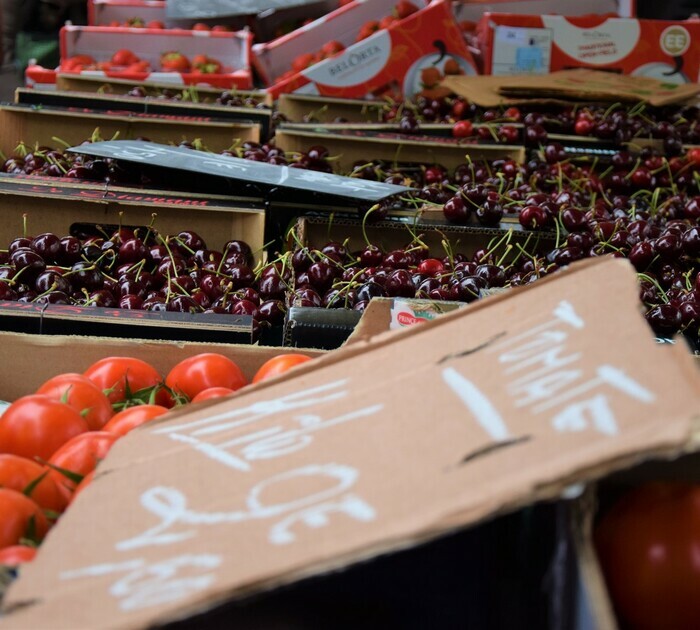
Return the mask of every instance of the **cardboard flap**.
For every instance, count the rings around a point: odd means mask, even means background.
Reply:
[[[455,76],[447,78],[441,83],[458,94],[479,105],[488,107],[508,103],[533,102],[533,98],[549,101],[560,99],[571,99],[589,101],[644,101],[656,106],[683,102],[700,93],[700,84],[676,84],[651,78],[635,76],[625,76],[608,72],[584,69],[572,69],[541,75],[496,76]]]
[[[317,194],[360,202],[374,202],[393,195],[408,192],[407,187],[375,182],[314,171],[280,166],[183,148],[142,141],[108,141],[73,147],[68,151],[87,155],[114,158],[130,162],[170,168],[217,176],[256,185],[269,192],[290,191],[303,194],[312,199]]]
[[[530,286],[505,293],[423,324],[377,337],[372,343],[356,343],[249,393],[142,428],[119,441],[100,466],[94,482],[75,501],[6,596],[4,627],[102,627],[141,628],[167,622],[231,599],[416,544],[540,498],[558,496],[565,484],[582,481],[645,456],[676,453],[686,447],[700,410],[700,374],[691,368],[692,358],[658,346],[639,311],[635,272],[626,260],[603,258],[578,264]]]

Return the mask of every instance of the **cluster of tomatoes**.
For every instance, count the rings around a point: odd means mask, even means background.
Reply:
[[[90,55],[75,55],[66,59],[61,62],[61,71],[71,73],[77,73],[88,70],[97,70],[114,73],[149,73],[155,69],[149,61],[140,58],[129,49],[120,49],[115,52],[108,61],[98,61]],[[159,60],[159,71],[199,74],[217,74],[223,72],[223,67],[220,61],[203,54],[197,54],[190,59],[179,51],[169,51],[161,54]]]
[[[173,407],[229,395],[249,383],[237,363],[219,353],[205,353],[184,359],[172,368],[165,378],[151,365],[141,360],[128,357],[110,357],[97,361],[82,374],[64,373],[49,379],[33,394],[22,397],[9,405],[0,418],[0,565],[15,566],[33,559],[37,546],[63,512],[91,481],[95,468],[118,440],[134,429],[167,413]],[[262,365],[251,381],[257,383],[278,375],[311,359],[302,354],[283,354],[272,358]]]

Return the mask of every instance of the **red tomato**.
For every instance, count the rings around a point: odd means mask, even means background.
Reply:
[[[232,30],[231,26],[218,24],[213,26],[211,30],[214,32],[231,32]]]
[[[240,368],[233,361],[222,355],[215,353],[204,353],[185,359],[173,367],[166,378],[166,385],[177,394],[184,395],[190,400],[203,390],[213,387],[226,387],[235,391],[248,383]]]
[[[67,405],[37,394],[23,397],[11,404],[0,418],[0,452],[14,454],[31,459],[38,457],[47,461],[56,450],[72,438],[88,430],[88,425],[78,412]]]
[[[31,562],[35,557],[37,552],[36,548],[23,545],[12,545],[0,550],[0,566],[4,566],[15,567],[24,563]]]
[[[672,628],[678,630],[697,628],[700,613],[700,485],[677,483],[652,483],[638,487],[627,494],[604,515],[595,531],[595,541],[612,600],[619,615],[627,627],[642,629]]]
[[[119,437],[123,436],[135,428],[160,416],[170,411],[165,407],[157,405],[140,405],[128,408],[116,414],[102,429]]]
[[[106,393],[111,403],[119,402],[126,400],[127,388],[132,394],[140,390],[153,387],[162,383],[162,377],[152,366],[141,360],[128,357],[109,357],[96,362],[85,371],[84,375]]]
[[[105,458],[107,454],[119,436],[107,431],[95,431],[81,434],[72,439],[55,452],[49,461],[50,465],[83,477],[94,470],[101,460]],[[70,479],[54,467],[49,473],[58,487],[65,495],[67,502],[79,482]]]
[[[208,24],[204,23],[195,23],[191,28],[191,30],[198,31],[207,31],[211,30],[210,26]]]
[[[285,355],[279,355],[270,359],[261,366],[253,378],[252,383],[257,383],[262,381],[282,374],[286,372],[290,369],[296,366],[311,360],[311,358],[300,354],[287,354]]]
[[[139,61],[139,57],[131,51],[127,49],[121,49],[116,51],[113,55],[110,62],[116,66],[128,66]]]
[[[152,29],[156,29],[161,30],[165,28],[165,24],[162,21],[158,20],[151,20],[146,24],[146,28]]]
[[[189,72],[190,68],[190,62],[186,56],[179,52],[171,51],[162,54],[160,58],[161,68],[163,71],[170,72]]]
[[[73,492],[70,498],[69,504],[72,504],[80,493],[92,482],[94,475],[94,471],[87,474]]]
[[[39,506],[33,501],[21,493],[10,489],[0,488],[0,548],[17,545],[21,539],[33,535],[37,541],[43,539],[48,529],[48,522]]]
[[[0,454],[0,487],[11,489],[24,493],[28,487],[38,479],[42,478],[27,495],[43,509],[61,513],[66,507],[65,498],[57,487],[53,479],[49,476],[46,468],[35,462],[25,458],[10,454]]]
[[[90,430],[99,430],[114,414],[110,401],[100,388],[85,376],[75,373],[67,373],[53,377],[40,386],[36,393],[45,395],[54,400],[64,402],[80,413],[87,423]]]
[[[211,387],[200,392],[192,398],[191,402],[194,403],[216,398],[227,396],[235,392],[234,390],[224,387]]]

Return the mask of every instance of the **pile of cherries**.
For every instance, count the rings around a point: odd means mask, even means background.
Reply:
[[[275,266],[254,266],[254,256],[249,245],[239,240],[228,241],[222,251],[209,250],[202,238],[193,231],[183,231],[174,236],[162,236],[151,227],[132,229],[123,227],[110,234],[82,239],[46,233],[15,238],[5,250],[0,250],[0,299],[38,304],[62,304],[156,311],[250,315],[258,325],[280,325],[284,317],[285,286],[280,279]]]
[[[607,106],[560,106],[524,105],[516,107],[482,108],[458,96],[431,98],[418,96],[414,100],[386,105],[382,114],[383,121],[398,123],[401,130],[408,133],[418,132],[421,123],[445,123],[454,125],[453,134],[458,137],[474,137],[483,142],[503,142],[512,143],[522,140],[532,146],[546,142],[550,133],[573,135],[615,142],[619,147],[636,139],[654,139],[662,141],[664,151],[668,156],[681,154],[683,144],[700,144],[700,109],[695,105],[654,107],[643,104],[627,106],[617,103]]]

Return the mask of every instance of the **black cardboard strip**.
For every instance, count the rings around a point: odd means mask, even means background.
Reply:
[[[410,189],[405,187],[295,168],[264,163],[150,142],[126,140],[94,143],[71,148],[66,151],[88,155],[117,159],[133,163],[162,167],[198,173],[260,186],[270,194],[276,191],[278,195],[288,190],[302,193],[313,198],[318,195],[355,201],[359,203],[376,202],[393,195],[407,193]]]

